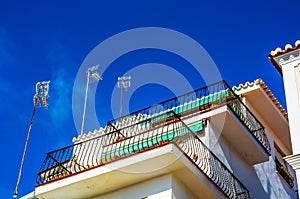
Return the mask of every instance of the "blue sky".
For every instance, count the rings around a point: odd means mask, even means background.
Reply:
[[[216,64],[223,78],[232,86],[259,78],[263,79],[284,107],[285,103],[282,78],[268,60],[267,56],[269,52],[279,46],[283,48],[286,43],[293,43],[300,38],[299,13],[300,1],[233,1],[229,3],[225,1],[152,1],[63,1],[51,1],[47,2],[35,1],[0,1],[0,92],[1,142],[0,198],[11,198],[13,195],[33,105],[32,98],[35,92],[35,82],[42,80],[51,80],[49,110],[38,109],[34,123],[23,170],[19,191],[19,196],[26,194],[34,189],[36,175],[47,152],[70,144],[73,137],[77,136],[72,114],[72,98],[73,86],[77,72],[85,58],[99,43],[116,34],[130,29],[144,27],[162,27],[178,31],[192,38],[204,47]],[[203,87],[203,83],[194,74],[188,63],[174,54],[159,50],[148,49],[134,52],[124,55],[114,61],[103,75],[103,80],[98,85],[95,101],[97,115],[100,119],[100,124],[104,125],[107,120],[112,119],[110,104],[112,90],[116,83],[117,77],[122,75],[134,66],[153,62],[167,65],[175,69],[185,76],[194,88]],[[156,85],[144,85],[133,94],[130,100],[130,112],[138,109],[172,97],[172,92],[166,88]],[[83,103],[77,106],[82,107]]]

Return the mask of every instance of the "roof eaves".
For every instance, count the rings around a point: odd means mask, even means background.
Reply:
[[[268,56],[268,57],[270,61],[275,67],[282,76],[282,70],[278,63],[275,60],[276,57],[292,52],[298,49],[300,49],[300,40],[297,40],[294,47],[290,44],[285,45],[285,49],[277,48],[273,51],[270,52]]]
[[[286,111],[282,106],[280,103],[268,87],[262,79],[258,79],[252,82],[247,82],[244,84],[240,84],[238,87],[234,86],[232,88],[234,92],[240,92],[240,91],[248,89],[257,85],[258,86],[263,89],[263,90],[273,103],[281,113],[287,121],[288,119],[288,115]]]

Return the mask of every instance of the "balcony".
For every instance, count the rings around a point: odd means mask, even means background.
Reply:
[[[76,186],[76,182],[79,190],[73,188],[71,193],[76,194],[84,191],[91,196],[99,195],[109,189],[110,191],[114,189],[154,177],[162,174],[171,172],[181,176],[180,170],[186,167],[184,159],[201,173],[205,179],[198,183],[190,186],[200,198],[199,188],[214,193],[208,184],[212,184],[223,196],[230,198],[249,198],[249,194],[247,189],[243,185],[232,173],[202,142],[194,133],[201,131],[205,124],[205,120],[201,120],[187,126],[173,110],[169,112],[158,114],[139,121],[126,126],[115,121],[111,121],[111,125],[115,130],[107,134],[82,142],[48,153],[46,158],[37,177],[37,184],[36,195],[41,196],[57,189],[61,197],[67,193],[68,187]],[[139,175],[124,176],[124,172],[116,174],[121,164],[134,170],[147,167],[152,164],[155,168],[163,163],[167,159],[174,161],[163,169],[159,169],[154,172],[146,173]],[[175,148],[166,152],[152,153],[160,149],[164,150],[169,146],[174,146]],[[108,180],[97,188],[91,188],[104,179]],[[73,178],[72,183],[65,182],[69,178]],[[116,183],[115,179],[121,180],[122,184]],[[188,184],[190,179],[183,180]],[[80,185],[80,181],[84,181],[84,185]],[[53,182],[57,182],[55,189]],[[185,171],[186,175],[189,176],[189,172]],[[81,174],[88,173],[83,177]],[[98,179],[96,173],[101,177]],[[117,128],[118,125],[124,128]],[[111,165],[120,165],[115,167]]]
[[[222,121],[225,118],[228,125],[223,125],[218,129],[235,145],[236,150],[242,154],[251,165],[267,161],[271,151],[270,145],[263,126],[260,122],[249,109],[232,90],[225,81],[221,81],[185,94],[165,101],[143,109],[117,119],[108,122],[108,124],[117,128],[121,128],[143,117],[151,115],[153,116],[172,110],[187,124],[194,119],[189,119],[194,116],[205,115],[207,112],[216,110],[227,105],[226,111],[228,111],[221,116],[215,116],[214,118],[220,117]],[[223,127],[229,127],[234,124],[237,127],[223,131]],[[241,142],[245,144],[244,146],[249,146],[245,152],[245,147],[241,146]],[[237,122],[241,124],[240,128],[236,125]],[[240,140],[236,140],[237,136],[241,138]]]
[[[284,167],[276,157],[275,159],[276,169],[277,173],[281,176],[288,185],[292,188],[294,187],[294,178],[289,172],[285,166]]]
[[[222,106],[203,114],[209,121],[209,125],[210,131],[208,132],[214,132],[213,137],[218,140],[211,142],[219,142],[218,138],[219,139],[225,139],[230,145],[233,149],[235,151],[250,165],[254,165],[260,163],[265,162],[269,160],[269,154],[260,142],[258,142],[256,138],[252,133],[244,124],[231,107],[232,106]],[[263,131],[259,131],[255,132],[257,137],[259,138],[264,135]]]
[[[221,132],[246,159],[251,164],[262,162],[267,160],[270,153],[270,146],[263,127],[257,119],[225,82],[222,81],[208,86],[144,109],[135,112],[117,119],[109,121],[104,135],[85,141],[78,140],[76,144],[48,153],[46,158],[37,177],[37,193],[41,192],[41,187],[46,187],[53,182],[59,182],[63,180],[79,176],[96,171],[100,174],[99,169],[107,172],[107,166],[127,162],[136,157],[143,159],[142,154],[151,154],[159,149],[164,149],[170,145],[174,146],[171,151],[163,155],[157,155],[161,158],[174,159],[174,151],[177,150],[184,155],[184,157],[198,169],[206,179],[224,195],[229,198],[249,198],[248,190],[238,180],[231,172],[202,142],[197,136],[202,130],[205,124],[206,117],[213,120],[217,118],[222,114],[225,114],[225,128]],[[171,172],[186,167],[180,162],[169,168],[152,175]],[[122,186],[128,185],[131,178],[133,180],[129,183],[137,183],[140,179],[135,180],[130,176],[124,176],[124,181]],[[112,188],[107,187],[102,189],[97,189],[97,194],[103,193],[107,190]],[[211,190],[207,184],[202,182],[204,178],[199,183],[204,185],[204,190]],[[150,160],[144,161],[150,164],[155,164]],[[117,188],[113,184],[105,185]],[[144,180],[150,177],[146,174]],[[193,183],[188,186],[193,188]],[[65,194],[62,190],[59,194]],[[241,139],[230,139],[238,137]],[[146,163],[135,163],[144,165]],[[194,189],[197,193],[198,187]],[[93,193],[88,190],[86,193]],[[185,181],[188,185],[189,180]],[[92,184],[87,187],[95,186]],[[199,116],[205,119],[199,119]],[[77,180],[83,181],[77,177]],[[119,173],[114,175],[122,175]],[[93,180],[94,184],[98,184]]]

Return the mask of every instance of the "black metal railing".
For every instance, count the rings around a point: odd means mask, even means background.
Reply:
[[[281,176],[288,184],[290,187],[294,187],[294,179],[293,177],[286,168],[286,167],[281,164],[279,160],[275,157],[275,160],[276,170]]]
[[[138,118],[144,117],[151,116],[159,114],[173,110],[177,115],[181,116],[186,115],[193,112],[205,110],[212,107],[214,105],[222,104],[231,99],[231,97],[235,98],[233,91],[227,92],[225,91],[229,88],[225,81],[221,81],[210,85],[187,93],[170,99],[148,107],[142,109],[128,114],[119,118],[108,121],[109,125],[113,124],[118,125],[126,125],[131,124],[133,118],[140,119]]]
[[[226,103],[238,118],[244,125],[258,142],[269,155],[270,155],[271,149],[268,139],[265,132],[265,128],[263,126],[250,110],[244,104],[239,98],[236,98],[229,101]]]
[[[169,112],[129,125],[121,129],[116,129],[108,133],[83,142],[77,143],[48,153],[42,165],[37,177],[37,183],[40,184],[61,178],[71,174],[77,173],[112,161],[151,149],[164,144],[171,140],[178,134],[176,125],[178,124],[178,119],[175,118],[173,112]]]
[[[228,198],[241,199],[250,198],[249,192],[244,186],[225,165],[218,158],[215,154],[211,152],[207,146],[196,136],[192,133],[184,133],[184,136],[181,136],[174,139],[173,143],[182,151],[184,155],[192,161],[213,183],[217,185],[217,186]],[[189,131],[189,128],[184,128],[184,130]]]
[[[268,154],[270,154],[271,150],[269,142],[265,133],[264,127],[249,109],[233,91],[225,81],[222,81],[215,83],[188,93],[173,98],[134,112],[119,118],[112,120],[108,122],[108,126],[112,126],[115,128],[121,128],[125,126],[129,125],[133,122],[155,115],[172,110],[181,118],[188,115],[205,111],[225,105],[228,105],[234,113]]]
[[[180,149],[189,159],[193,161],[196,166],[229,198],[249,198],[249,194],[247,189],[243,185],[232,173],[202,142],[179,117],[174,111],[170,111],[141,121],[110,133],[48,153],[44,162],[37,176],[37,184],[39,185],[62,178],[97,167],[101,166],[105,164],[159,147],[172,143]],[[202,124],[202,120],[197,123]]]

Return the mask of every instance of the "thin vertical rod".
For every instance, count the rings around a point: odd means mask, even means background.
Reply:
[[[89,82],[90,76],[90,72],[91,72],[89,68],[87,72],[87,76],[86,89],[85,94],[84,107],[83,112],[82,123],[80,135],[81,135],[83,134],[85,121],[86,108],[88,93]]]
[[[120,104],[120,117],[122,117],[122,113],[123,99],[123,85],[121,88]],[[123,83],[124,79],[123,81],[122,79],[122,85]]]
[[[14,194],[14,197],[12,198],[16,199],[18,194],[18,187],[20,182],[23,166],[27,150],[28,142],[29,140],[32,127],[32,125],[33,123],[36,110],[37,100],[38,100],[37,97],[34,97],[34,106],[31,118],[30,124],[28,129],[27,138],[25,144],[22,158],[21,163],[19,170],[19,172],[16,186]]]

